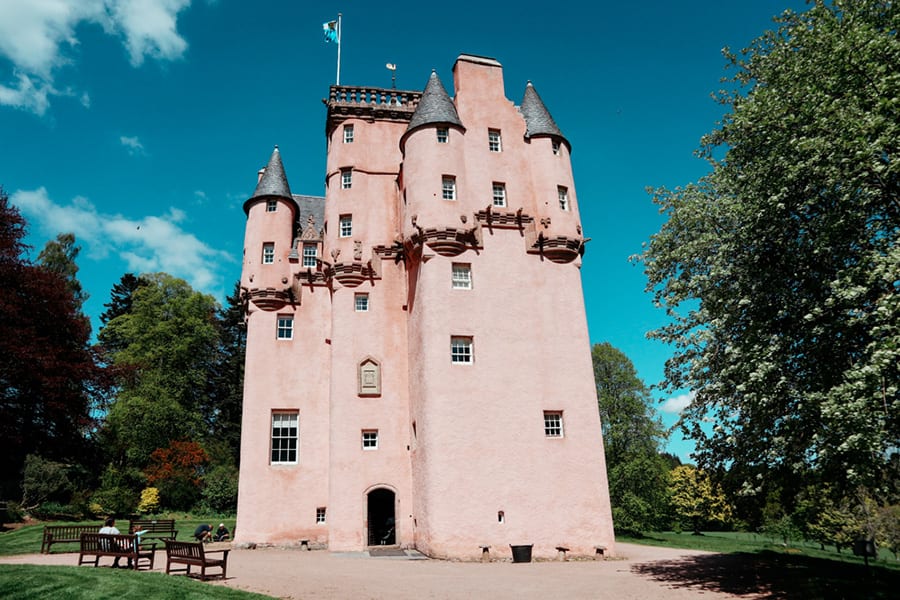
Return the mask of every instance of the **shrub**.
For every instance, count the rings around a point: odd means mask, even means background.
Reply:
[[[160,496],[158,488],[152,487],[148,487],[142,490],[139,504],[138,502],[137,511],[141,514],[148,514],[155,513],[159,510],[160,502]]]
[[[72,492],[72,486],[67,473],[68,467],[61,463],[54,462],[30,453],[25,460],[23,479],[23,506],[28,510],[32,510],[49,501],[59,502],[69,500]]]
[[[218,513],[231,513],[236,510],[238,487],[238,469],[232,466],[219,465],[213,469],[203,478],[202,505],[204,509]]]

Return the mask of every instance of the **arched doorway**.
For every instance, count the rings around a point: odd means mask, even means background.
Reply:
[[[393,491],[383,488],[378,488],[368,492],[367,500],[368,546],[396,545],[395,514],[395,495]]]

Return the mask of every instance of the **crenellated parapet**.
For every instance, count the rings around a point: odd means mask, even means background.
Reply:
[[[411,121],[423,92],[386,88],[351,86],[331,86],[328,99],[323,101],[327,106],[326,131],[327,137],[342,122],[349,118],[355,118],[407,122]]]

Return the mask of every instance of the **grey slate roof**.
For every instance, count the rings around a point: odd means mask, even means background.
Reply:
[[[425,125],[434,124],[450,124],[463,128],[454,104],[435,71],[433,71],[407,129],[407,133]]]
[[[526,132],[525,136],[528,138],[538,136],[556,136],[562,138],[568,146],[568,141],[564,137],[531,82],[529,81],[526,86],[524,96],[519,109],[526,123]]]
[[[279,149],[276,145],[263,174],[250,200],[267,196],[273,196],[291,199],[292,196],[288,182],[281,159]]]

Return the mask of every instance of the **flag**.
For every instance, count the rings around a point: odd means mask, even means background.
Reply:
[[[338,42],[338,34],[337,29],[338,25],[338,21],[330,21],[323,24],[324,40],[326,43],[331,42]]]

